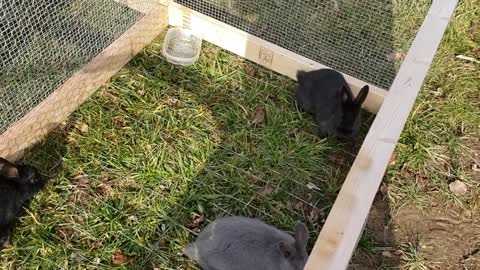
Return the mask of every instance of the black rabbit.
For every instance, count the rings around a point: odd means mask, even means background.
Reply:
[[[12,229],[17,217],[21,212],[23,207],[34,195],[38,191],[44,186],[44,182],[41,178],[36,168],[30,165],[24,165],[16,166],[4,159],[0,157],[0,251],[7,243]]]
[[[350,88],[342,74],[332,69],[321,69],[309,72],[301,71],[297,72],[297,78],[299,85],[294,98],[296,108],[315,115],[317,126],[317,132],[320,137],[330,136],[340,138],[349,138],[354,136],[359,129],[361,121],[361,106],[367,97],[369,92],[368,85],[363,87],[355,99]]]
[[[198,262],[204,270],[302,270],[307,261],[308,255],[306,251],[306,247],[308,240],[308,228],[302,223],[297,224],[295,228],[294,237],[286,233],[256,219],[241,217],[224,217],[216,220],[209,224],[201,233],[196,241],[186,246],[184,252],[188,257]]]

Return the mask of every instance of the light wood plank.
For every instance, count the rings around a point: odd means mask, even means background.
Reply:
[[[53,128],[63,121],[100,87],[107,81],[158,35],[168,26],[168,7],[160,6],[143,17],[126,32],[87,64],[26,115],[0,136],[0,156],[13,160],[19,157],[24,150],[43,137]]]
[[[297,54],[224,23],[175,3],[169,4],[169,20],[171,26],[187,27],[201,34],[205,40],[252,61],[262,65],[274,71],[296,80],[296,74],[298,70],[304,70],[308,71],[328,67]],[[387,93],[385,90],[357,79],[349,75],[343,74],[355,94],[364,86],[368,84],[370,87],[370,93],[364,105],[367,110],[374,113],[378,112],[383,102],[384,97]]]
[[[337,270],[346,269],[362,232],[375,196],[383,177],[390,158],[397,143],[406,121],[426,76],[434,56],[451,16],[455,9],[458,0],[434,0],[429,12],[425,19],[383,104],[373,123],[330,213],[311,254],[305,268],[307,270]]]
[[[131,8],[132,9],[136,10],[145,14],[152,12],[153,12],[159,7],[161,3],[157,0],[114,0],[114,1],[127,6]]]

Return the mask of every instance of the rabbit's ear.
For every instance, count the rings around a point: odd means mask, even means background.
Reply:
[[[303,79],[305,74],[308,72],[302,70],[298,70],[296,75],[297,79],[297,81],[299,81]]]
[[[355,103],[359,105],[363,103],[367,97],[369,92],[369,86],[367,85],[361,89],[359,93],[355,99]]]
[[[280,252],[285,258],[289,258],[290,257],[294,254],[295,250],[289,245],[286,242],[282,241],[278,243],[278,248]]]
[[[6,177],[18,177],[19,175],[17,168],[12,164],[6,160],[2,158],[0,158],[0,175],[2,175]]]
[[[296,245],[301,248],[306,248],[308,242],[309,236],[309,234],[308,229],[305,224],[301,223],[298,223],[295,227],[294,237],[296,242]]]
[[[347,85],[344,85],[341,90],[342,100],[344,102],[352,102],[353,100],[353,95],[351,91]]]

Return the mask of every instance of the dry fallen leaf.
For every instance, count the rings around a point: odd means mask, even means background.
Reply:
[[[293,130],[289,132],[289,136],[292,137],[296,138],[300,136],[299,135],[301,134],[301,131],[298,129],[297,128],[293,129]]]
[[[477,64],[480,63],[480,60],[478,60],[472,57],[470,57],[463,55],[457,55],[456,58],[459,59],[470,62],[477,63]]]
[[[316,185],[310,182],[307,183],[307,188],[311,190],[321,190]]]
[[[472,170],[476,172],[480,172],[480,166],[475,163],[472,165]]]
[[[85,133],[88,132],[89,128],[87,124],[83,123],[85,124],[81,124],[79,128],[79,129],[81,133]]]
[[[345,159],[343,158],[339,158],[335,159],[335,164],[339,166],[344,166],[345,164]]]
[[[388,166],[390,166],[391,167],[396,165],[397,155],[396,153],[392,153],[392,154],[389,161]]]
[[[157,186],[163,191],[168,191],[166,192],[170,191],[169,187],[168,187],[164,185],[161,184]]]
[[[71,258],[75,259],[77,262],[81,262],[86,260],[86,259],[82,254],[78,253],[73,253],[71,256]]]
[[[455,181],[449,184],[449,188],[452,193],[458,196],[464,195],[466,194],[468,190],[466,184],[458,180]]]
[[[247,74],[251,77],[256,77],[257,72],[254,68],[250,67],[249,67],[247,71]]]
[[[302,202],[298,200],[294,200],[291,204],[291,205],[293,208],[295,210],[299,211],[303,210],[303,202]]]
[[[91,180],[85,175],[80,175],[74,178],[76,180],[76,184],[78,185],[85,186],[89,184],[90,184]]]
[[[204,223],[204,217],[200,215],[196,214],[195,215],[194,224],[198,224],[199,225],[203,223]]]
[[[112,99],[116,99],[117,97],[111,93],[110,93],[106,91],[102,91],[101,96],[107,98]]]
[[[121,265],[129,263],[131,260],[132,259],[122,253],[120,250],[117,250],[113,253],[112,258],[112,264],[115,265]]]
[[[74,221],[79,223],[85,221],[85,218],[82,216],[78,216],[73,218]]]
[[[69,237],[73,234],[74,230],[72,228],[66,227],[59,227],[56,232],[57,236],[63,239],[65,239]]]
[[[311,210],[308,217],[308,220],[312,223],[318,222],[324,215],[324,213],[321,209],[315,208]]]
[[[476,69],[475,64],[471,63],[465,63],[463,66],[464,69],[470,70],[474,70]]]
[[[193,221],[187,224],[186,226],[191,229],[193,229],[197,228],[202,224],[205,222],[204,217],[196,213],[193,213]]]
[[[392,258],[393,256],[391,252],[389,251],[384,251],[382,252],[382,256],[383,256],[387,258]]]
[[[110,176],[108,172],[105,171],[100,175],[99,180],[102,180],[100,181],[105,182],[109,180],[110,180]]]
[[[91,247],[94,248],[99,248],[103,246],[103,243],[99,242],[96,242],[92,243]]]
[[[174,97],[172,97],[168,95],[166,96],[167,104],[171,104],[170,105],[178,103],[179,100]]]
[[[268,195],[272,193],[274,189],[273,190],[273,186],[269,183],[267,183],[263,188],[260,193],[262,195]]]
[[[264,108],[258,108],[256,112],[254,117],[252,121],[253,124],[259,124],[263,122],[264,121],[266,112]]]
[[[386,60],[390,62],[395,62],[399,60],[403,57],[403,53],[399,52],[393,52],[391,53],[386,55]]]
[[[386,196],[388,193],[388,189],[387,185],[383,182],[382,181],[380,188],[380,192],[384,195],[382,196]]]
[[[472,53],[477,56],[480,56],[480,47],[472,49]]]
[[[468,32],[469,36],[472,41],[475,41],[475,37],[477,33],[480,29],[480,24],[479,24],[472,22],[471,26],[469,27]]]
[[[110,185],[105,183],[103,183],[99,185],[98,184],[97,189],[99,193],[104,195],[106,194],[112,189]]]
[[[237,81],[233,81],[230,83],[230,87],[236,89],[240,86],[240,83]]]
[[[68,203],[71,204],[77,204],[84,205],[88,203],[91,197],[88,193],[80,189],[78,189],[73,195],[69,197]]]
[[[129,216],[127,219],[129,224],[133,223],[133,222],[137,221],[137,217],[133,215]]]
[[[146,92],[143,90],[138,90],[137,92],[140,96],[144,96]]]

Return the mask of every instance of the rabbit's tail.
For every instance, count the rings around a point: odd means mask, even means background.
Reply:
[[[189,244],[188,244],[183,248],[182,252],[191,259],[197,261],[199,260],[199,253],[197,247],[195,243],[191,243]]]
[[[6,226],[2,226],[1,228],[0,226],[0,250],[2,250],[5,246],[9,244],[10,236],[10,228]]]

